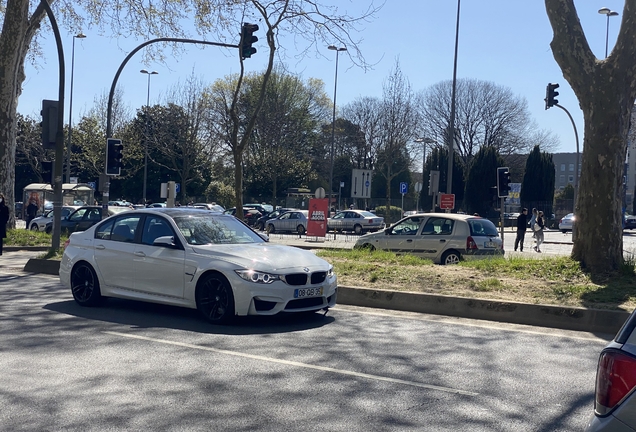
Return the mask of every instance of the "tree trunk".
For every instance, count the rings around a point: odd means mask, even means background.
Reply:
[[[233,156],[234,160],[235,168],[234,172],[235,176],[235,196],[236,210],[235,217],[245,221],[243,210],[243,167],[242,163],[243,159],[243,152],[233,152]]]
[[[390,166],[387,166],[387,170],[386,179],[387,183],[386,190],[386,194],[387,198],[386,203],[386,213],[385,220],[387,227],[392,222],[391,217],[391,181],[392,179]]]

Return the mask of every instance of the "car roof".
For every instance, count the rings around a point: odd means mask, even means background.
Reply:
[[[445,217],[449,219],[458,220],[481,219],[485,219],[478,216],[464,214],[450,213],[419,213],[407,216],[406,218],[410,218],[414,216],[435,217]]]
[[[155,207],[153,208],[147,208],[138,210],[135,212],[159,213],[164,214],[170,217],[181,216],[199,216],[206,215],[204,216],[215,215],[229,217],[234,217],[226,214],[225,215],[221,212],[217,212],[210,210],[191,207],[176,207],[172,208],[162,207]]]

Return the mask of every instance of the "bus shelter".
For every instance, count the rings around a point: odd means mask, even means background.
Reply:
[[[46,210],[53,208],[54,194],[53,188],[50,184],[42,183],[33,183],[26,186],[23,190],[23,202],[24,209],[22,218],[26,218],[26,208],[32,201],[38,208],[37,214],[40,215]],[[88,205],[92,205],[94,201],[94,189],[86,184],[63,183],[62,187],[63,191],[62,205],[73,205],[77,206]]]

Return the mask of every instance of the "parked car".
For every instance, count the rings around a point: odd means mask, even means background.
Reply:
[[[307,231],[308,214],[308,210],[296,210],[284,213],[277,217],[266,222],[266,230],[268,234],[272,234],[276,232],[295,232],[302,236]]]
[[[572,231],[574,220],[575,222],[575,217],[573,213],[569,213],[560,220],[559,225],[559,230],[563,233],[565,233],[569,231]]]
[[[266,204],[250,203],[246,203],[248,204],[243,204],[243,208],[250,208],[258,210],[262,215],[268,214],[272,212],[274,209],[272,205]]]
[[[263,215],[256,221],[255,226],[258,230],[265,230],[267,220],[273,219],[288,211],[298,210],[297,209],[291,208],[279,208],[270,213]]]
[[[601,352],[597,368],[594,411],[586,427],[585,432],[636,432],[636,309],[626,321],[613,340]]]
[[[52,222],[54,214],[53,215],[53,210],[46,210],[42,216],[34,218],[31,222],[29,229],[32,231],[40,231],[45,232],[48,223]],[[79,207],[77,206],[63,206],[61,216],[63,218],[67,217],[67,216]]]
[[[262,213],[256,209],[252,208],[248,208],[244,207],[243,209],[244,219],[246,223],[250,226],[255,226],[256,222],[262,215]],[[236,217],[236,208],[235,207],[228,209],[223,212],[224,214],[228,214]]]
[[[66,217],[61,218],[61,232],[64,233],[70,234],[77,231],[84,231],[102,220],[101,213],[103,209],[99,206],[84,206],[75,210]],[[127,211],[131,211],[128,207],[114,206],[108,206],[108,215],[111,216],[115,214]],[[52,221],[47,223],[46,230],[47,233],[51,233],[53,226]]]
[[[268,244],[265,239],[233,217],[200,209],[182,208],[144,209],[115,215],[82,232],[73,233],[66,244],[59,272],[61,283],[71,290],[74,300],[81,306],[99,305],[106,297],[116,297],[197,309],[212,323],[225,323],[236,316],[255,315],[272,315],[282,312],[300,312],[317,311],[335,306],[337,295],[337,278],[331,265],[311,252],[288,246]]]
[[[636,216],[632,215],[626,215],[625,218],[624,229],[628,229],[632,230],[632,229],[636,228]]]
[[[146,208],[164,208],[166,207],[166,203],[151,203],[146,205]]]
[[[478,259],[495,256],[500,256],[504,254],[503,243],[494,224],[487,219],[468,215],[432,213],[424,213],[401,219],[395,224],[381,232],[365,234],[358,239],[354,247],[363,248],[387,250],[399,253],[407,253],[430,259],[437,264],[454,264],[465,259]]]
[[[194,203],[192,206],[196,208],[201,208],[214,211],[223,212],[225,211],[224,207],[215,203]]]
[[[328,218],[327,225],[328,230],[351,231],[357,234],[362,234],[365,232],[374,232],[384,228],[384,218],[367,211],[361,210],[347,210],[336,213],[332,218]]]

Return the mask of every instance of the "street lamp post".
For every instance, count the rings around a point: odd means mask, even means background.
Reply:
[[[456,93],[458,44],[459,33],[460,13],[460,0],[457,1],[457,15],[456,22],[455,41],[453,75],[452,84],[451,105],[450,122],[449,127],[448,158],[447,181],[447,194],[452,194],[452,181],[454,156],[453,152],[454,148],[455,130]],[[450,212],[449,208],[446,212]]]
[[[329,45],[327,49],[336,51],[336,61],[335,70],[334,91],[333,111],[332,122],[332,137],[331,141],[330,162],[330,168],[329,191],[329,208],[331,209],[332,202],[333,198],[333,179],[334,157],[335,135],[336,107],[337,82],[338,70],[338,64],[339,52],[348,50],[346,47],[337,47],[333,45]]]
[[[149,107],[150,85],[150,81],[151,75],[158,74],[157,70],[150,72],[150,71],[143,69],[139,73],[147,74],[148,78],[147,85],[147,94],[146,115],[144,143],[145,150],[144,159],[144,166],[143,189],[143,194],[142,201],[145,206],[146,204],[147,176],[148,145],[148,123]]]
[[[599,15],[600,14],[608,16],[607,17],[605,45],[605,58],[607,58],[608,54],[608,44],[609,22],[609,18],[613,16],[619,16],[618,12],[610,10],[609,8],[605,7],[604,7],[598,10]]]
[[[422,190],[424,190],[424,187],[423,189],[425,179],[424,178],[424,174],[426,170],[426,144],[429,143],[434,143],[435,141],[429,138],[417,138],[413,141],[417,143],[422,143],[422,154],[423,152],[422,161],[423,162],[422,169]]]
[[[74,69],[74,59],[75,39],[77,38],[82,39],[87,37],[81,32],[73,36],[72,49],[72,60],[71,71],[70,86],[69,109],[69,127],[68,140],[66,152],[66,161],[67,165],[66,174],[66,182],[70,184],[71,167],[70,169],[71,164],[72,126],[72,111],[73,91]]]

